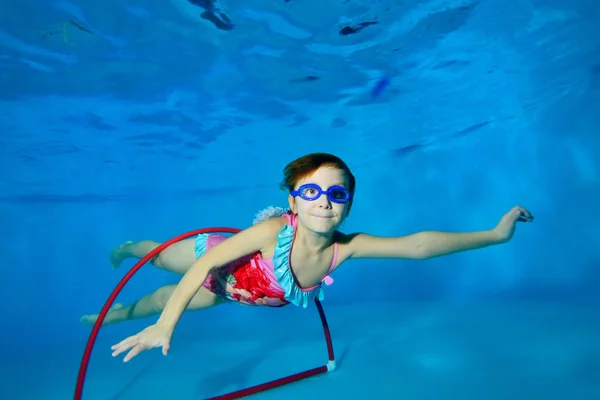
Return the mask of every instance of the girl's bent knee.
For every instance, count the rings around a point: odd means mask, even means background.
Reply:
[[[158,268],[164,268],[164,263],[161,256],[161,253],[159,253],[159,254],[150,259],[150,261],[149,262],[154,266]]]
[[[156,310],[162,311],[165,307],[174,290],[175,286],[167,286],[160,288],[153,294],[152,298],[153,308]]]

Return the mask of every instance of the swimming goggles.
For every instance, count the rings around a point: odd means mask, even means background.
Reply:
[[[316,184],[309,183],[301,186],[296,190],[292,191],[291,194],[294,197],[298,196],[303,199],[309,201],[317,200],[323,194],[327,195],[330,201],[341,204],[349,202],[352,198],[352,196],[348,190],[341,186],[332,186],[326,191]]]

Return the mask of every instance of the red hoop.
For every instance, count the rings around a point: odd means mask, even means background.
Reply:
[[[234,234],[240,232],[240,229],[230,228],[205,228],[188,232],[166,241],[150,252],[136,263],[126,275],[122,278],[109,297],[103,307],[93,327],[87,342],[81,362],[76,384],[74,400],[81,400],[83,393],[83,389],[87,370],[93,348],[101,326],[109,310],[119,294],[127,283],[142,266],[166,248],[175,243],[190,237],[203,233],[230,233]],[[333,347],[327,320],[322,305],[318,299],[314,299],[322,322],[327,345],[329,362],[325,365],[251,387],[208,399],[209,400],[232,400],[264,391],[306,378],[330,371],[335,370],[335,361]]]

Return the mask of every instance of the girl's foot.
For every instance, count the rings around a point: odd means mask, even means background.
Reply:
[[[111,308],[107,314],[104,320],[102,325],[106,325],[114,322],[115,316],[113,311],[118,310],[123,308],[123,305],[119,303],[115,303]],[[86,324],[91,325],[95,323],[98,318],[99,314],[88,314],[90,315],[85,315],[81,317],[80,321]]]
[[[127,258],[127,257],[128,256],[123,254],[123,249],[127,246],[133,243],[132,241],[127,241],[111,251],[110,255],[110,259],[112,266],[113,269],[118,269],[123,260]]]

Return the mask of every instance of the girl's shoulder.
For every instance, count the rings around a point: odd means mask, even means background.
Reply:
[[[285,224],[291,222],[291,214],[289,208],[284,208],[273,206],[269,206],[259,211],[255,216],[253,220],[253,225],[269,220],[274,219],[278,220]]]

